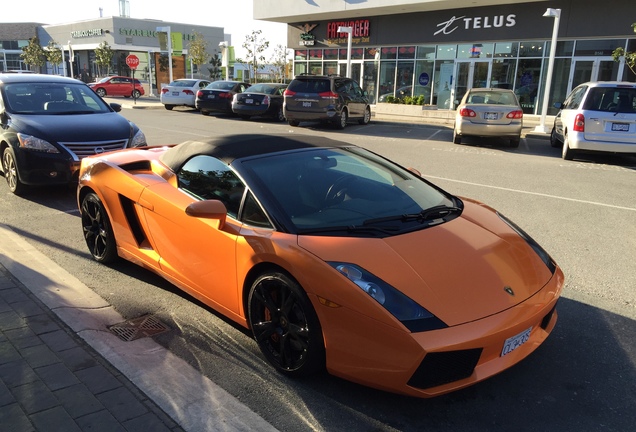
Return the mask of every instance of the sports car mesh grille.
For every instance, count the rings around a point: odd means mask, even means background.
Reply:
[[[474,369],[478,362],[482,352],[483,348],[456,351],[428,353],[422,362],[407,384],[413,387],[424,389],[446,384],[466,378],[472,375]]]
[[[60,144],[75,155],[76,155],[78,159],[82,159],[85,157],[93,155],[126,148],[127,140],[123,139],[124,140],[106,141],[78,142],[61,142]]]

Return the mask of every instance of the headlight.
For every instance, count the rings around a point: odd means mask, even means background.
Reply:
[[[146,138],[143,132],[139,129],[138,129],[131,141],[130,147],[140,147],[145,146],[147,145]]]
[[[537,242],[518,226],[513,222],[502,214],[497,211],[497,215],[508,225],[521,237],[522,237],[541,259],[545,264],[553,275],[556,270],[556,265],[550,256]]]
[[[346,277],[380,304],[397,319],[412,332],[418,332],[443,328],[448,326],[424,308],[408,297],[384,281],[358,266],[350,263],[334,262],[327,262],[333,267]]]
[[[24,134],[18,133],[17,135],[21,147],[32,150],[37,151],[48,153],[60,153],[59,150],[47,141],[41,139],[36,137]]]

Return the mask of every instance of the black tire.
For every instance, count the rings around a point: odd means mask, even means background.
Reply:
[[[280,107],[275,117],[276,121],[283,122],[286,120],[283,109],[284,108]]]
[[[341,130],[345,128],[347,124],[348,120],[348,114],[346,109],[343,109],[340,114],[335,124],[337,128],[337,129]]]
[[[367,106],[365,109],[364,117],[357,122],[362,125],[366,125],[370,122],[371,116],[371,112],[370,107]]]
[[[565,133],[563,142],[562,151],[562,158],[565,160],[573,160],[575,151],[570,148],[568,142],[568,137],[567,133]]]
[[[288,120],[288,124],[293,127],[295,127],[299,126],[300,122],[296,120]]]
[[[211,115],[210,114],[210,113],[211,112],[202,110],[200,111],[202,115],[207,116]]]
[[[7,146],[2,155],[2,165],[5,179],[10,191],[14,194],[19,196],[25,193],[28,188],[28,186],[21,182],[19,177],[16,159],[12,149]]]
[[[453,143],[456,144],[461,144],[461,140],[462,138],[460,134],[457,134],[455,127],[453,130]]]
[[[269,363],[273,365],[279,372],[292,377],[300,377],[312,375],[325,369],[325,351],[321,327],[314,309],[307,295],[297,282],[283,272],[269,272],[258,277],[251,286],[248,300],[249,324],[259,348]]]
[[[563,143],[560,142],[557,137],[555,127],[553,127],[553,128],[550,135],[550,143],[551,147],[555,148],[560,147]]]
[[[80,209],[82,226],[85,240],[92,257],[97,261],[103,263],[113,262],[117,257],[117,249],[114,235],[108,215],[99,197],[94,193],[89,193],[83,198]]]
[[[174,105],[170,105],[166,104],[165,106],[164,104],[164,108],[167,110],[172,110],[174,107]]]
[[[135,89],[132,93],[133,100],[134,99],[139,99],[141,95],[141,92],[139,90]]]
[[[106,93],[105,89],[101,88],[99,88],[96,90],[96,94],[101,97],[105,97],[107,93]]]
[[[243,120],[250,120],[251,116],[247,115],[240,115],[239,117]]]
[[[516,138],[511,138],[509,142],[509,146],[512,148],[518,148],[520,143],[520,137],[514,137]]]

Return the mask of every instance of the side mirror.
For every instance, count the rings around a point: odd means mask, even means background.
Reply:
[[[2,110],[0,113],[0,124],[5,125],[7,124],[9,120],[9,116],[5,110]]]
[[[218,224],[217,229],[222,229],[224,225],[227,214],[227,210],[224,204],[218,200],[204,200],[200,201],[197,201],[187,206],[185,213],[189,216],[217,220]]]
[[[120,112],[122,108],[121,104],[115,103],[110,103],[110,107],[116,112]]]

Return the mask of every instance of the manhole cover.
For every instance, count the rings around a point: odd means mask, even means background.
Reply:
[[[128,320],[127,321],[110,326],[109,330],[121,339],[125,341],[132,341],[140,338],[156,336],[171,329],[151,314],[140,317]]]

